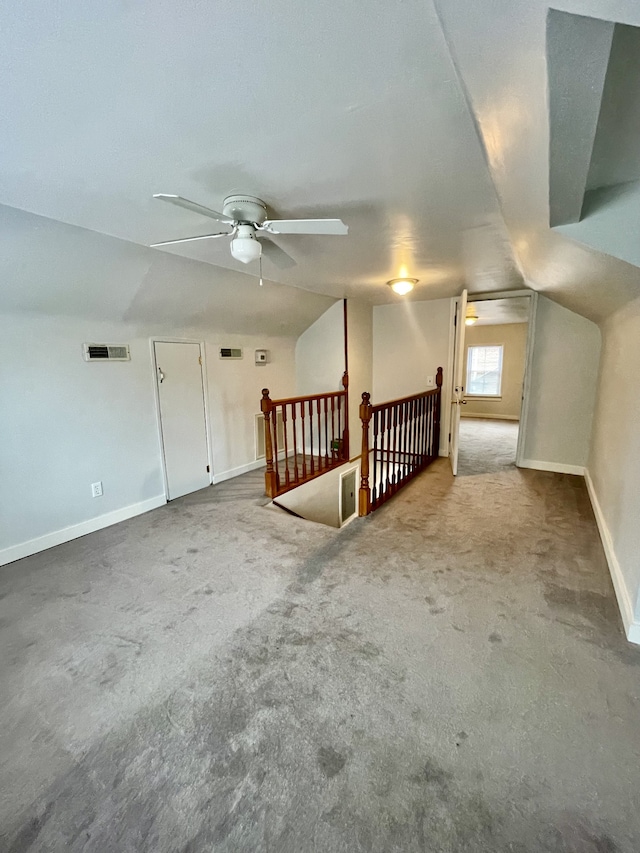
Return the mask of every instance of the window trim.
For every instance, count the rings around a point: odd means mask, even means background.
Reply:
[[[504,362],[504,343],[485,343],[479,344],[467,345],[466,368],[465,378],[467,383],[464,393],[464,397],[473,400],[490,400],[497,401],[502,399],[502,386]],[[499,385],[499,389],[497,394],[488,394],[486,393],[478,394],[468,391],[469,373],[469,360],[471,349],[483,349],[492,347],[499,347],[501,351],[500,358]]]

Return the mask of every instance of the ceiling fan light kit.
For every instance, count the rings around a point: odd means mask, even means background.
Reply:
[[[412,278],[397,278],[387,281],[387,283],[396,294],[405,295],[409,293],[414,287],[418,283],[418,279]]]
[[[231,255],[237,260],[246,264],[260,258],[262,253],[262,245],[256,238],[254,228],[250,225],[238,225],[235,237],[231,240],[230,247]]]
[[[232,228],[228,231],[154,243],[151,247],[158,247],[211,239],[227,236],[231,237],[230,247],[231,255],[237,260],[246,264],[262,258],[263,248],[276,264],[279,258],[295,263],[282,248],[268,240],[260,242],[257,232],[265,236],[281,234],[298,235],[347,235],[348,227],[339,219],[267,220],[267,206],[261,199],[248,195],[230,195],[225,198],[222,213],[206,207],[177,195],[169,194],[154,194],[155,198],[217,221]]]

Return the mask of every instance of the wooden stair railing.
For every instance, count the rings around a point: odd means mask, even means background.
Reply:
[[[375,405],[370,404],[370,393],[363,393],[359,412],[362,426],[361,480],[359,494],[359,515],[364,517],[388,500],[401,488],[437,458],[440,444],[441,392],[443,380],[443,369],[439,366],[436,377],[436,387],[425,392]]]
[[[265,453],[266,457],[265,488],[267,496],[274,498],[340,465],[349,460],[348,399],[348,375],[345,371],[342,380],[343,390],[321,394],[270,400],[269,389],[262,390],[261,410],[264,416]]]

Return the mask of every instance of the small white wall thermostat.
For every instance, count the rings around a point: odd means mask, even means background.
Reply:
[[[259,349],[255,351],[255,364],[257,365],[266,364],[268,360],[267,354],[267,350]]]

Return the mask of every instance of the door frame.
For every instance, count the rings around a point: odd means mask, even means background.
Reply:
[[[153,384],[156,414],[156,423],[165,496],[165,502],[168,502],[168,482],[162,432],[162,425],[159,390],[158,385],[158,367],[156,358],[155,343],[171,343],[198,344],[200,351],[201,365],[201,372],[207,453],[207,462],[209,469],[209,485],[213,484],[213,453],[208,388],[206,360],[206,343],[200,340],[167,336],[154,336],[149,339],[150,345]]]
[[[489,301],[498,299],[524,297],[529,298],[529,311],[523,382],[523,387],[521,403],[515,463],[516,467],[521,467],[521,463],[524,457],[524,452],[528,422],[532,367],[535,342],[535,325],[538,297],[538,292],[528,289],[523,289],[514,291],[500,291],[475,294],[470,294],[467,302]]]
[[[463,405],[464,393],[465,368],[464,361],[466,324],[465,323],[467,306],[469,299],[468,290],[464,288],[462,293],[452,299],[453,326],[451,355],[450,408],[449,430],[447,447],[447,451],[453,475],[457,475],[460,433],[460,406]]]

